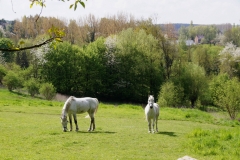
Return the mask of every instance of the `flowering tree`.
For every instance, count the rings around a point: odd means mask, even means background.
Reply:
[[[219,57],[220,55],[220,61],[221,63],[220,68],[221,72],[226,73],[231,77],[235,76],[240,77],[240,48],[235,45],[231,42],[229,43],[227,43],[224,49],[220,52]]]

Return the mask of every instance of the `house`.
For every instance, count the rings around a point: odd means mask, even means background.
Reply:
[[[193,40],[186,40],[185,42],[187,46],[191,46],[195,44]]]
[[[194,40],[195,42],[195,44],[200,44],[202,39],[205,37],[202,35],[197,35]]]

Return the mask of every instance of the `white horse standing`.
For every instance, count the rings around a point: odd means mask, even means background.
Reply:
[[[72,115],[73,115],[76,128],[76,132],[77,131],[79,130],[77,122],[77,118],[76,114],[80,114],[83,113],[88,112],[89,115],[91,119],[90,126],[88,130],[89,131],[94,131],[95,127],[95,121],[94,116],[97,111],[98,107],[99,104],[98,99],[89,97],[82,98],[78,98],[71,96],[66,100],[66,101],[63,107],[61,117],[61,121],[64,133],[65,132],[67,131],[67,123],[68,123],[67,119],[67,115],[69,116],[70,126],[70,131],[72,131]]]
[[[147,121],[148,121],[149,133],[151,133],[151,130],[154,134],[154,126],[156,122],[156,132],[158,132],[158,128],[157,123],[159,115],[159,105],[156,103],[154,103],[154,98],[151,94],[148,99],[148,103],[145,108],[145,113]],[[152,130],[151,128],[152,125]]]

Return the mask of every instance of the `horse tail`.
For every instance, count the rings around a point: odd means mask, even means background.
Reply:
[[[99,103],[98,99],[97,98],[93,98],[96,100],[97,104],[94,114],[96,114],[98,109]]]

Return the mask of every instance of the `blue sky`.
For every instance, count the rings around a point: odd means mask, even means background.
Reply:
[[[119,13],[123,13],[134,16],[136,19],[145,18],[153,18],[157,20],[157,23],[188,23],[192,20],[194,24],[211,24],[234,23],[240,25],[240,0],[92,0],[84,1],[86,5],[85,9],[79,6],[77,10],[69,9],[70,2],[62,2],[55,0],[46,0],[47,7],[43,9],[42,16],[53,16],[59,18],[70,19],[74,19],[78,20],[80,18],[85,17],[90,14],[94,15],[98,18],[116,15]],[[30,4],[29,0],[4,0],[0,0],[0,19],[4,18],[4,19],[8,20],[21,19],[25,15],[27,16],[39,14],[40,12],[40,6],[35,6],[30,9]],[[69,1],[74,3],[74,0]],[[11,1],[12,1],[13,5],[12,7]]]

